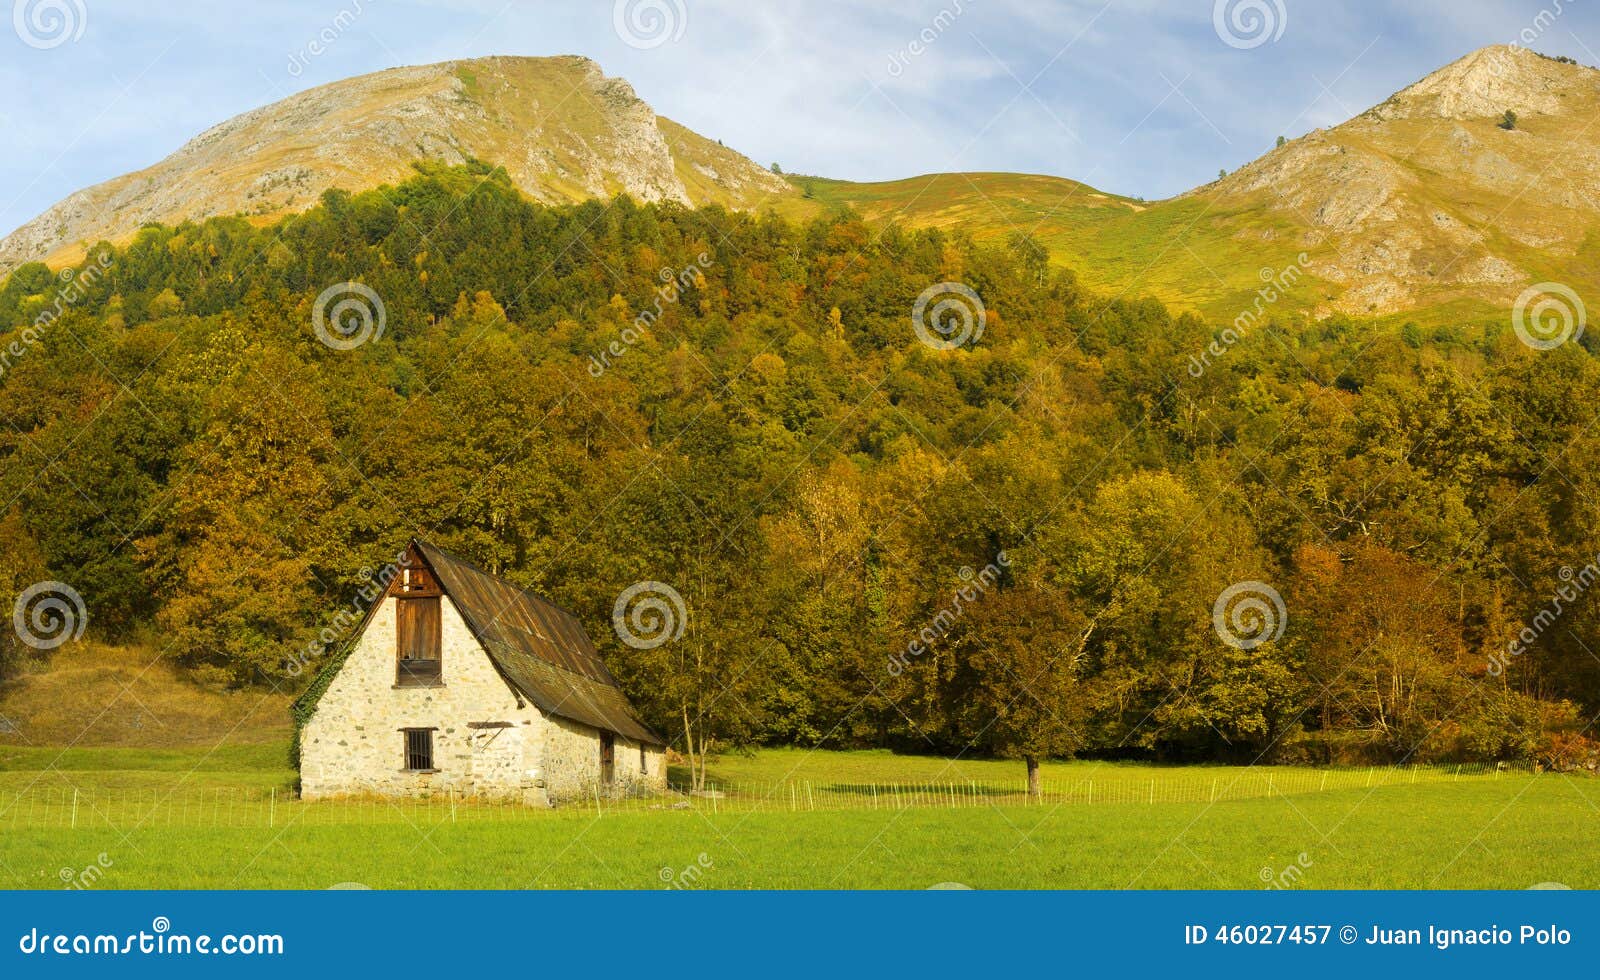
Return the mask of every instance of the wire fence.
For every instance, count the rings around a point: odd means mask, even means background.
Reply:
[[[1030,794],[1025,780],[932,780],[895,782],[795,779],[772,781],[712,781],[700,790],[677,784],[661,791],[618,794],[608,787],[592,786],[550,806],[443,791],[425,798],[359,797],[307,801],[288,788],[256,787],[101,789],[51,786],[0,793],[0,829],[68,829],[231,828],[501,821],[535,819],[554,811],[607,813],[696,810],[708,813],[987,808],[994,807],[1198,804],[1499,777],[1501,771],[1490,766],[1388,766],[1359,769],[1198,768],[1142,771],[1111,766],[1068,779],[1043,780],[1038,794]]]

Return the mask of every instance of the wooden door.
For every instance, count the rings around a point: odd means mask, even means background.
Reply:
[[[399,686],[428,686],[441,683],[441,607],[439,597],[408,597],[396,599],[397,630],[398,682]]]
[[[608,785],[613,782],[615,770],[615,734],[603,731],[600,735],[600,749],[601,781]]]

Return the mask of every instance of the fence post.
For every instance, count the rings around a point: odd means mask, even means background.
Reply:
[[[275,813],[276,787],[271,787],[271,794],[269,802],[269,828],[275,826]]]
[[[76,825],[78,805],[78,791],[75,787],[73,790],[71,810],[71,827],[75,829]]]
[[[1210,797],[1209,802],[1214,803],[1216,800],[1217,779],[1214,777],[1211,784]]]

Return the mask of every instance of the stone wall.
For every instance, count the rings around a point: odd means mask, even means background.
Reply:
[[[522,708],[447,596],[441,599],[441,686],[431,687],[396,687],[395,599],[385,597],[341,670],[333,680],[302,734],[301,773],[303,795],[307,798],[349,794],[420,795],[442,792],[497,796],[519,796],[528,778],[524,771],[525,743],[538,730],[539,712],[529,704]],[[406,772],[403,728],[434,728],[434,773]]]
[[[528,743],[530,768],[538,770],[550,802],[555,805],[592,798],[600,777],[600,739],[598,730],[571,720],[557,717],[541,718],[539,736]],[[603,795],[628,795],[661,791],[666,787],[666,765],[664,749],[646,746],[642,769],[639,743],[618,735],[615,740],[612,783],[598,787]]]

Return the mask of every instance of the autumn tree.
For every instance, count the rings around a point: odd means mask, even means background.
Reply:
[[[954,644],[967,701],[961,724],[974,746],[996,756],[1023,760],[1026,768],[1028,793],[1035,797],[1041,796],[1040,765],[1042,759],[1069,757],[1086,743],[1082,722],[1085,704],[1079,672],[1084,668],[1085,623],[1071,617],[1066,597],[1042,582],[1024,581],[980,595],[977,584],[964,586],[972,597]]]

